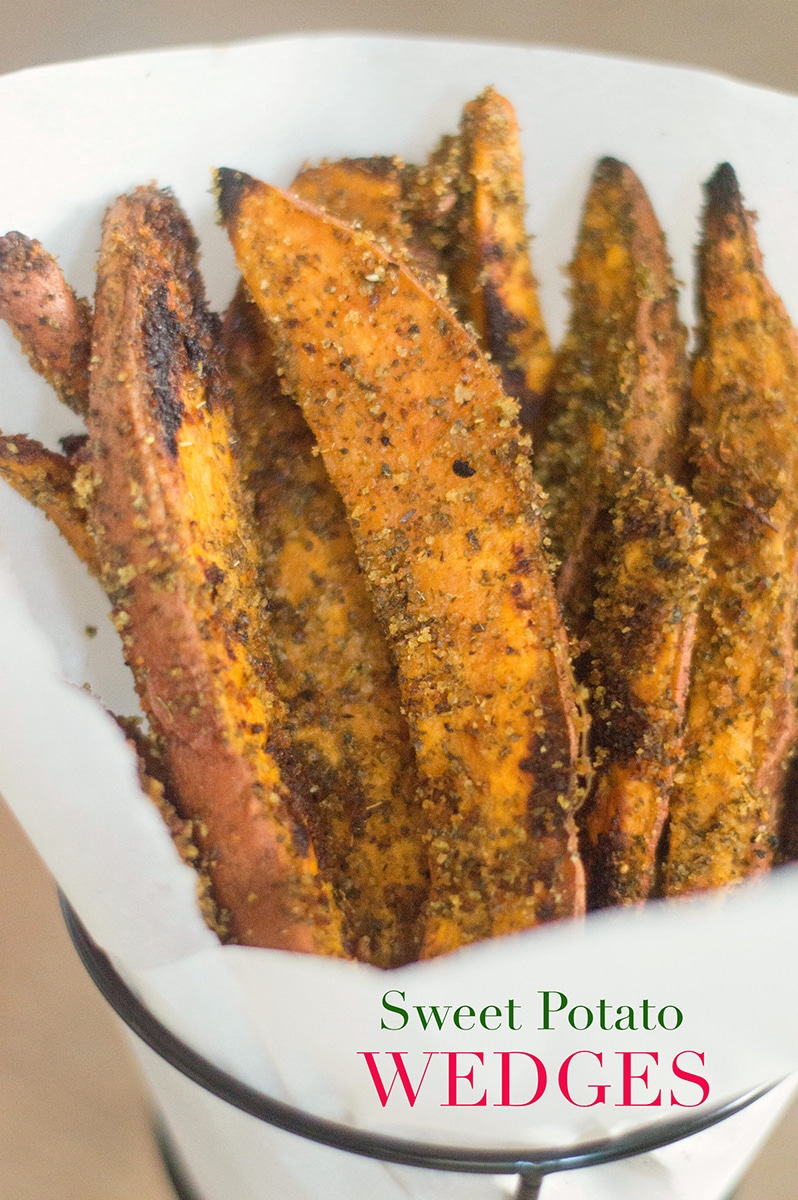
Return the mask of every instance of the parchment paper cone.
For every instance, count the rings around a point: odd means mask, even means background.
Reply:
[[[793,871],[735,895],[539,931],[386,976],[357,965],[215,946],[192,904],[192,879],[135,783],[133,765],[117,729],[81,686],[85,681],[112,710],[131,712],[133,699],[102,596],[43,519],[5,489],[0,494],[0,536],[9,561],[0,562],[0,787],[93,935],[160,1017],[210,1058],[258,1087],[326,1116],[384,1130],[468,1145],[565,1142],[664,1117],[666,1109],[576,1109],[547,1095],[533,1108],[442,1108],[440,1091],[421,1093],[416,1107],[380,1107],[358,1051],[427,1051],[531,1049],[553,1069],[573,1050],[656,1050],[665,1062],[682,1049],[704,1051],[714,1101],[783,1075],[798,1064],[796,961],[783,951],[798,916],[798,885]],[[233,289],[232,257],[213,219],[209,167],[225,162],[278,183],[287,182],[303,158],[382,153],[417,159],[456,121],[461,103],[492,82],[517,104],[524,135],[536,263],[550,326],[557,336],[565,315],[559,267],[568,260],[587,177],[597,156],[610,152],[631,162],[651,192],[682,278],[689,279],[702,181],[722,158],[735,163],[747,201],[761,212],[760,234],[770,277],[791,311],[798,314],[798,100],[694,72],[527,48],[356,37],[314,37],[209,49],[171,51],[38,69],[0,79],[0,226],[34,235],[57,254],[76,289],[89,294],[102,210],[115,195],[151,178],[173,187],[199,230],[213,300],[223,306]],[[411,1173],[307,1146],[226,1109],[144,1055],[144,1063],[207,1200],[258,1197],[278,1190],[292,1197],[490,1196],[500,1185],[489,1180]],[[713,1197],[721,1194],[787,1097],[784,1090],[757,1111],[702,1139],[705,1151],[674,1148],[641,1163],[604,1168],[578,1181],[580,1196]],[[538,992],[563,991],[574,1004],[672,1004],[685,1012],[682,1028],[653,1035],[536,1030]],[[520,1004],[524,1031],[488,1033],[380,1031],[380,997],[388,987],[405,991],[408,1004]],[[5,330],[0,332],[0,424],[6,432],[28,432],[52,444],[78,425],[32,374]],[[563,1177],[546,1184],[549,1197],[576,1195],[576,1182]]]

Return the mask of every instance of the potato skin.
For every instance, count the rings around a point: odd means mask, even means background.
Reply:
[[[15,231],[0,238],[0,317],[8,323],[34,369],[48,380],[62,401],[79,414],[84,415],[88,405],[90,347],[91,343],[91,311],[87,300],[78,299],[67,283],[59,266],[38,242]]]
[[[487,936],[516,930],[583,910],[583,875],[577,852],[573,810],[579,799],[579,739],[584,724],[542,545],[540,497],[529,468],[528,445],[518,429],[517,411],[471,338],[440,303],[374,243],[288,196],[235,171],[218,172],[220,209],[251,292],[269,320],[286,386],[302,403],[331,477],[345,500],[361,563],[377,610],[399,666],[400,688],[414,738],[430,828],[431,896],[423,954],[429,956]]]
[[[229,413],[215,346],[218,329],[206,309],[196,265],[196,244],[188,223],[170,193],[146,187],[116,201],[106,216],[99,262],[87,446],[80,478],[98,548],[102,577],[147,718],[166,748],[168,770],[180,798],[181,816],[192,821],[221,908],[226,910],[233,939],[247,944],[342,955],[342,921],[319,871],[300,816],[304,798],[292,783],[291,766],[281,727],[282,708],[270,688],[270,666],[262,639],[263,603],[258,591],[245,508],[239,489]]]

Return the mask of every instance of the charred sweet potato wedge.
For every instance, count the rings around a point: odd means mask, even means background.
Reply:
[[[93,573],[97,574],[95,546],[88,528],[85,509],[81,507],[74,487],[77,467],[69,457],[49,450],[36,440],[23,435],[0,436],[0,474],[19,494],[39,508],[51,519],[79,557]]]
[[[459,135],[443,139],[426,166],[408,178],[408,214],[420,240],[435,247],[439,255],[440,270],[446,275],[451,300],[463,320],[470,322],[500,371],[506,392],[519,400],[523,424],[534,430],[552,367],[552,353],[540,307],[530,259],[519,130],[512,104],[490,87],[464,108]]]
[[[89,363],[91,348],[91,311],[87,301],[78,298],[66,282],[59,266],[38,242],[16,232],[10,232],[0,239],[0,317],[9,325],[34,369],[48,380],[62,401],[79,414],[84,414],[88,405]]]
[[[413,750],[387,645],[368,598],[342,502],[328,478],[312,434],[297,404],[281,392],[265,320],[240,287],[224,319],[223,337],[244,478],[255,504],[255,526],[263,589],[269,604],[268,636],[276,690],[285,705],[292,749],[314,798],[307,818],[323,871],[332,882],[359,957],[385,968],[415,959],[418,951],[420,909],[429,887]]]
[[[272,672],[263,638],[264,608],[253,561],[252,538],[241,493],[227,396],[216,350],[217,327],[205,308],[193,233],[171,194],[149,187],[119,199],[105,217],[98,270],[88,431],[80,481],[97,545],[101,572],[146,716],[166,748],[166,765],[180,800],[180,815],[193,823],[220,907],[227,911],[232,937],[241,943],[341,955],[344,951],[340,915],[321,876],[302,819],[303,798],[295,784],[283,727],[283,709],[270,684]]]
[[[732,883],[767,868],[772,858],[786,761],[796,741],[795,654],[798,519],[795,500],[798,477],[798,340],[783,306],[765,276],[751,215],[745,211],[733,169],[722,163],[707,185],[703,238],[699,253],[699,329],[692,390],[692,443],[693,493],[706,511],[707,563],[714,575],[711,593],[700,610],[687,712],[684,761],[671,799],[669,849],[664,871],[664,894],[677,895]]]
[[[648,896],[655,878],[656,853],[667,812],[674,774],[680,765],[686,696],[699,600],[707,581],[704,569],[705,541],[700,529],[700,511],[684,490],[639,468],[621,491],[613,509],[608,561],[599,571],[598,591],[587,639],[590,649],[591,730],[594,765],[593,789],[580,819],[590,907],[642,903]]]
[[[686,332],[678,317],[676,288],[664,238],[648,198],[638,178],[627,165],[607,157],[596,168],[584,210],[576,252],[570,268],[572,307],[570,326],[556,358],[550,389],[554,411],[546,438],[536,459],[536,473],[550,499],[550,529],[554,554],[561,562],[557,587],[568,625],[577,637],[582,637],[591,614],[596,565],[603,559],[609,530],[608,513],[627,474],[639,466],[676,479],[681,479],[688,369],[685,350]]]
[[[513,106],[491,87],[464,108],[460,134],[463,144],[463,168],[456,206],[454,236],[448,256],[448,284],[454,305],[474,325],[483,344],[500,370],[505,390],[519,401],[523,423],[534,432],[553,363],[552,353],[538,298],[537,287],[531,267],[519,130]]]
[[[372,599],[398,664],[403,702],[414,738],[429,827],[431,890],[422,955],[430,956],[482,938],[581,911],[585,897],[572,813],[579,799],[580,738],[584,723],[542,545],[541,496],[530,474],[528,441],[518,427],[516,402],[507,397],[473,339],[414,277],[370,240],[282,192],[237,172],[222,169],[217,176],[219,205],[245,279],[269,324],[286,386],[303,407],[332,480],[343,497]]]

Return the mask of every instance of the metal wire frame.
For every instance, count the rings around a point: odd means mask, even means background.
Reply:
[[[773,1089],[775,1083],[766,1084],[724,1104],[611,1137],[564,1147],[478,1149],[414,1141],[354,1128],[312,1114],[278,1100],[250,1086],[215,1065],[176,1036],[148,1010],[114,968],[106,954],[93,941],[62,892],[59,896],[66,926],[78,954],[92,980],[121,1019],[151,1049],[190,1080],[227,1103],[275,1127],[332,1148],[386,1162],[449,1172],[520,1176],[515,1200],[536,1200],[542,1179],[548,1174],[590,1167],[648,1153],[703,1131],[740,1112]]]

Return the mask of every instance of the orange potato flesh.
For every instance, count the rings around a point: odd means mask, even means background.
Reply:
[[[79,557],[95,575],[98,571],[95,547],[87,525],[86,511],[80,506],[74,488],[76,469],[75,463],[67,457],[49,450],[35,440],[22,435],[0,436],[0,474],[19,494],[42,510],[54,523]]]
[[[404,218],[403,183],[404,166],[399,159],[376,157],[357,159],[345,159],[304,167],[295,178],[289,190],[308,203],[325,210],[348,224],[355,224],[392,247],[401,248],[412,234]]]
[[[536,458],[536,473],[550,499],[550,527],[554,553],[562,561],[557,588],[570,630],[581,638],[591,615],[595,569],[603,557],[608,528],[607,516],[626,474],[639,466],[679,480],[682,475],[685,400],[687,388],[686,332],[678,319],[676,288],[662,233],[644,188],[629,167],[611,158],[598,163],[586,202],[577,248],[570,270],[572,285],[572,315],[569,329],[556,358],[550,389],[554,411],[546,438]]]
[[[797,739],[794,700],[798,521],[795,507],[798,467],[798,340],[782,305],[765,276],[750,214],[745,213],[733,169],[724,163],[709,182],[700,257],[700,321],[698,349],[693,374],[693,492],[706,511],[707,564],[714,574],[712,589],[699,615],[685,733],[685,759],[671,801],[669,852],[664,869],[664,892],[672,896],[732,883],[767,868],[772,859],[785,762]]]
[[[78,298],[66,282],[58,264],[38,243],[19,233],[11,232],[0,238],[0,317],[7,322],[35,370],[49,381],[63,402],[78,413],[85,414],[88,403],[90,346],[91,342],[91,312],[87,301]]]
[[[543,552],[539,493],[530,474],[527,442],[518,429],[517,409],[470,337],[439,302],[373,242],[273,188],[226,169],[218,173],[220,208],[249,288],[269,322],[286,386],[302,405],[332,480],[344,498],[365,576],[397,662],[404,705],[413,733],[430,829],[431,891],[423,955],[442,953],[464,943],[581,911],[585,896],[572,814],[579,797],[581,713],[567,655],[567,646]]]
[[[657,847],[667,813],[674,774],[681,759],[686,692],[700,596],[706,582],[699,508],[682,489],[639,468],[623,488],[614,507],[608,561],[599,574],[598,593],[587,638],[592,661],[590,677],[593,754],[595,765],[593,789],[580,819],[590,907],[640,903],[647,898],[654,880]]]
[[[422,814],[415,802],[417,779],[407,723],[402,715],[396,673],[367,594],[341,500],[327,476],[312,434],[297,404],[281,393],[265,321],[240,288],[226,315],[223,334],[245,482],[255,501],[255,524],[263,587],[269,601],[269,643],[275,674],[274,687],[287,708],[286,728],[315,800],[307,816],[321,864],[344,911],[358,956],[386,968],[415,958],[418,952],[420,908],[429,887],[421,825]]]
[[[343,159],[303,168],[291,184],[290,192],[337,219],[366,232],[377,240],[394,256],[407,263],[416,275],[437,294],[445,295],[445,283],[437,250],[433,250],[412,220],[418,168],[406,166],[399,159],[376,156],[371,158]]]
[[[156,736],[165,742],[168,769],[180,798],[181,816],[192,821],[221,907],[228,910],[232,936],[242,943],[342,955],[341,919],[323,882],[301,821],[302,796],[293,793],[280,705],[269,684],[271,669],[262,636],[263,611],[232,445],[230,416],[214,344],[217,332],[204,306],[192,231],[170,194],[145,187],[117,201],[106,216],[99,262],[87,448],[79,479],[97,541],[103,579],[146,715]]]

